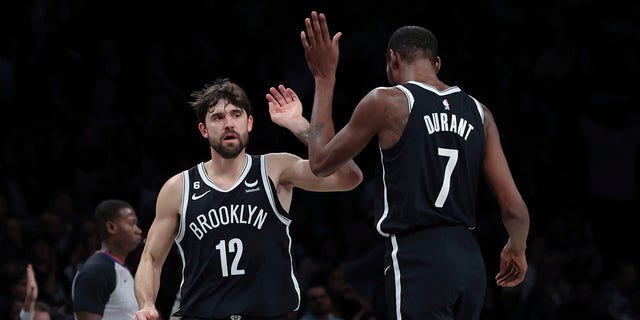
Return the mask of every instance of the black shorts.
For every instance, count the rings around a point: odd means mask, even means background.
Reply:
[[[386,241],[385,268],[385,281],[387,308],[390,318],[396,320],[459,319],[471,320],[479,319],[486,291],[486,272],[483,258],[476,239],[470,230],[463,226],[438,226],[401,236],[391,235]]]
[[[269,317],[265,317],[245,316],[231,316],[224,318],[217,319],[217,318],[213,319],[191,318],[187,318],[171,317],[170,320],[287,320],[288,316],[286,315],[282,315],[284,316]]]

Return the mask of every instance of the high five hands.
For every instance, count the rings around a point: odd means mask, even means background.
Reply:
[[[311,16],[305,19],[305,23],[306,31],[301,31],[300,36],[307,62],[310,70],[315,78],[334,79],[335,77],[339,55],[339,40],[342,35],[341,31],[337,33],[331,39],[326,18],[324,14],[312,10]]]

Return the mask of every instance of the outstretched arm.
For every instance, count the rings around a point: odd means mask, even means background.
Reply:
[[[330,38],[327,22],[324,14],[313,11],[310,18],[305,18],[305,25],[306,31],[301,31],[301,39],[308,65],[315,79],[315,92],[310,126],[309,159],[311,168],[315,175],[324,176],[332,173],[336,166],[331,169],[321,165],[324,161],[323,149],[334,136],[335,132],[332,117],[332,104],[333,94],[336,77],[336,72],[339,56],[339,40],[342,34],[339,32],[334,35],[333,39]]]
[[[361,151],[378,132],[381,123],[385,121],[383,107],[388,97],[384,90],[375,89],[370,92],[358,103],[350,120],[341,130],[335,133],[332,117],[332,102],[339,51],[338,43],[342,34],[338,32],[331,39],[326,19],[324,14],[313,11],[310,18],[305,19],[306,31],[301,31],[301,39],[307,64],[315,79],[315,92],[310,124],[308,151],[310,166],[313,173],[318,176],[324,177],[332,174]]]
[[[134,282],[135,288],[135,293],[140,309],[135,316],[134,320],[155,320],[159,319],[159,314],[155,306],[155,304],[160,284],[160,278],[163,265],[170,250],[178,229],[179,209],[181,201],[183,181],[182,174],[178,174],[169,179],[161,189],[159,193],[156,205],[156,216],[149,230],[147,238],[136,273]]]
[[[518,190],[509,169],[506,158],[500,143],[500,138],[494,118],[488,108],[484,107],[485,119],[485,125],[486,149],[484,163],[484,172],[486,179],[498,202],[500,209],[503,223],[507,231],[509,238],[500,255],[500,269],[496,279],[498,285],[506,287],[514,287],[523,281],[528,268],[525,252],[529,228],[529,215],[527,207]]]
[[[316,177],[311,171],[308,161],[295,157],[295,161],[293,161],[282,170],[280,182],[287,183],[312,191],[339,191],[352,189],[362,181],[362,173],[360,169],[352,159],[350,159],[328,178],[324,179]],[[307,146],[309,145],[309,123],[302,115],[302,104],[294,90],[280,85],[276,88],[270,87],[270,92],[265,96],[268,102],[270,115],[273,122],[291,131],[302,142]],[[289,159],[289,156],[282,154],[274,157],[279,158],[283,157]],[[288,162],[289,160],[277,160],[279,161]]]

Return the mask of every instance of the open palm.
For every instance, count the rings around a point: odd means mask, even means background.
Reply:
[[[277,89],[273,87],[270,88],[270,93],[266,94],[266,98],[268,102],[271,120],[275,123],[283,127],[288,127],[293,121],[302,118],[302,104],[295,92],[290,88],[286,88],[282,85],[279,85]]]

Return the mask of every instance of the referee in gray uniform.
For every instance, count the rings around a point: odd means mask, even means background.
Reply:
[[[74,315],[77,320],[94,320],[98,319],[109,320],[130,320],[138,309],[138,305],[135,299],[134,288],[134,280],[130,271],[125,264],[127,256],[141,244],[142,232],[138,225],[136,212],[130,204],[124,201],[115,199],[108,199],[100,203],[95,210],[95,221],[102,243],[101,249],[97,251],[88,258],[75,275],[72,284],[72,299]]]

